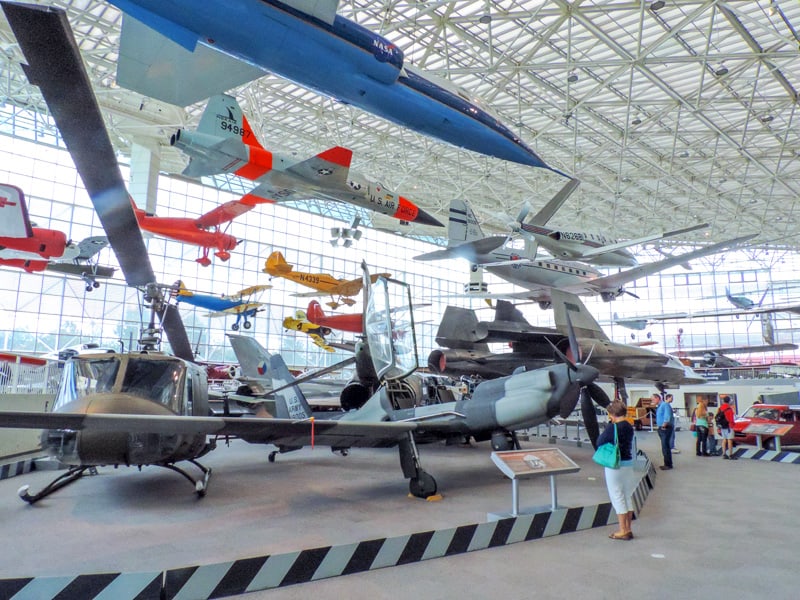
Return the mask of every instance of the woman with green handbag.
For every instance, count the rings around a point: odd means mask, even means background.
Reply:
[[[632,447],[633,449],[634,430],[632,426],[627,420],[627,408],[623,402],[615,400],[607,408],[610,418],[610,422],[598,438],[597,447],[605,443],[618,445],[620,456],[619,468],[613,468],[605,467],[605,479],[610,499],[619,521],[619,531],[612,533],[609,537],[616,540],[630,540],[634,538],[631,528],[634,507],[633,500],[633,495],[636,485]]]

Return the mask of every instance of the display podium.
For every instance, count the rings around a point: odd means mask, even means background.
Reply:
[[[556,475],[578,472],[581,468],[558,448],[535,449],[494,452],[490,456],[495,465],[512,481],[512,508],[511,513],[489,513],[488,520],[494,520],[510,517],[516,517],[520,515],[519,502],[519,480],[548,476],[550,480],[551,503],[550,507],[542,507],[526,510],[521,514],[534,514],[540,512],[552,511],[558,508]]]

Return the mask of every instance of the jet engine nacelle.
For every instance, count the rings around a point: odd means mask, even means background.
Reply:
[[[604,302],[609,302],[614,300],[624,293],[624,289],[620,288],[616,290],[608,290],[600,292],[600,296]]]
[[[372,391],[370,387],[358,381],[352,381],[344,387],[340,395],[340,404],[342,409],[346,411],[360,409],[372,395]]]

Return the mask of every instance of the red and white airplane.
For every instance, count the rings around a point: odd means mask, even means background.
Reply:
[[[91,237],[77,244],[68,240],[66,234],[57,230],[35,227],[31,224],[23,192],[17,187],[6,184],[0,184],[0,265],[13,267],[22,269],[29,273],[51,270],[80,277],[87,283],[87,291],[100,286],[95,277],[113,277],[114,269],[87,263],[100,250],[108,244],[106,239],[101,237]]]
[[[202,247],[202,255],[195,261],[204,266],[208,266],[212,263],[208,256],[211,249],[216,249],[215,256],[226,262],[230,257],[230,252],[238,245],[238,239],[220,230],[220,226],[225,223],[230,223],[233,219],[250,210],[263,201],[246,197],[240,200],[227,202],[197,218],[175,217],[160,217],[148,214],[137,206],[131,197],[131,202],[140,228],[144,231],[169,239]]]
[[[352,151],[340,146],[333,147],[305,160],[299,161],[293,156],[270,152],[261,145],[234,97],[219,94],[210,99],[196,131],[178,130],[171,138],[170,143],[190,156],[190,163],[182,173],[190,178],[227,173],[257,182],[257,186],[242,199],[254,202],[282,202],[312,198],[319,198],[347,203],[389,216],[404,222],[435,226],[443,226],[440,222],[405,197],[388,189],[380,183],[350,171]]]

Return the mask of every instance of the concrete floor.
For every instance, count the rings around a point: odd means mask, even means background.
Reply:
[[[0,578],[159,570],[231,560],[485,522],[487,513],[510,510],[511,484],[490,461],[488,444],[470,447],[420,446],[424,467],[436,477],[444,499],[432,503],[408,497],[395,450],[354,450],[346,459],[321,448],[279,456],[275,464],[267,463],[265,448],[236,442],[209,455],[202,462],[214,469],[207,497],[198,500],[186,480],[164,469],[100,469],[100,475],[76,483],[30,507],[17,498],[15,489],[27,482],[35,491],[53,477],[53,473],[37,472],[0,481],[0,534],[6,545],[0,565]],[[800,497],[800,472],[797,465],[695,457],[690,432],[679,432],[674,471],[658,473],[656,484],[633,528],[637,539],[628,542],[608,540],[612,526],[243,595],[242,599],[411,598],[577,597],[606,598],[800,598],[800,573],[796,567],[800,514],[794,505]],[[560,448],[582,467],[580,472],[558,477],[559,503],[569,507],[607,501],[602,469],[590,461],[591,449],[564,445]],[[547,479],[521,482],[521,506],[548,505],[551,497]],[[638,444],[660,465],[657,434],[641,431]],[[526,442],[526,447],[545,447],[544,442]]]

